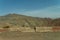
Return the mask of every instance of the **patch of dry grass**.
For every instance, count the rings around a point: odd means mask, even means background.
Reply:
[[[60,40],[60,32],[52,32],[48,33],[50,32],[46,33],[42,33],[30,32],[2,32],[4,33],[0,33],[0,40]]]

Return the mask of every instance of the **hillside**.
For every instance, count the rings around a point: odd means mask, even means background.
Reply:
[[[14,26],[27,27],[39,27],[42,26],[40,27],[46,26],[60,26],[60,18],[56,19],[47,18],[43,18],[33,17],[27,16],[16,14],[7,14],[9,15],[1,16],[0,17],[0,27],[7,26]],[[56,24],[57,24],[58,25],[56,25]]]

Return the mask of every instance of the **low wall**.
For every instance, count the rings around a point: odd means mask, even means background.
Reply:
[[[33,29],[35,28],[25,27],[20,27],[18,28],[11,28],[8,30],[12,31],[16,31],[25,32],[52,32],[52,27],[36,27],[36,31]]]
[[[17,28],[9,28],[10,31],[15,31],[26,32],[35,32],[35,30],[29,27],[21,27]]]
[[[16,28],[12,27],[14,28],[5,28],[7,29],[0,28],[1,29],[0,32],[4,31],[8,31],[6,30],[11,31],[15,31],[26,32],[55,32],[59,31],[60,33],[60,27],[36,27],[36,31],[34,28],[28,27],[14,27]]]
[[[52,27],[36,27],[36,32],[52,32]]]

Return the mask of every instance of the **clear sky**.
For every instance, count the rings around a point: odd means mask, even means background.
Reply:
[[[30,16],[39,17],[45,17],[56,18],[60,18],[60,0],[0,0],[0,15],[5,15],[10,13],[14,13],[26,15]]]

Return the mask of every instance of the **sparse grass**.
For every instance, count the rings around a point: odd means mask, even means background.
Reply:
[[[41,33],[29,32],[4,32],[0,34],[0,40],[60,40],[60,32],[50,32],[46,33],[45,31],[45,33]]]

